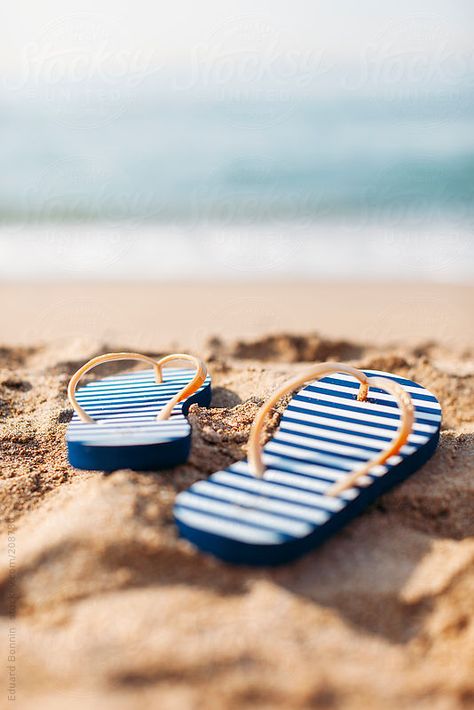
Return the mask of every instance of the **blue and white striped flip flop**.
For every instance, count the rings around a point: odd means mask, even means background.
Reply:
[[[254,565],[275,565],[293,560],[321,543],[362,511],[380,495],[418,470],[434,453],[439,437],[442,410],[435,396],[419,384],[395,375],[376,371],[363,371],[338,363],[323,363],[279,388],[260,410],[253,424],[249,440],[248,458],[210,476],[208,480],[198,482],[177,496],[174,513],[180,533],[203,551],[229,562]],[[272,439],[263,448],[263,457],[259,442],[265,416],[281,397],[311,381],[293,396]]]
[[[75,411],[66,433],[69,463],[76,468],[90,470],[113,471],[123,467],[138,470],[154,470],[168,468],[185,462],[188,458],[191,444],[191,428],[185,415],[193,402],[208,407],[211,399],[211,383],[205,364],[196,357],[185,354],[172,354],[157,360],[138,353],[111,353],[91,359],[72,376],[68,388],[68,397]],[[104,362],[127,359],[140,360],[152,365],[152,370],[131,372],[94,381],[76,391],[76,386],[84,374],[94,367]],[[195,367],[195,371],[185,368],[163,368],[164,364],[176,360],[190,361]]]

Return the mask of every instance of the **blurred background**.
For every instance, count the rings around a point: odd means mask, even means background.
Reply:
[[[172,3],[101,1],[71,2],[22,0],[3,5],[0,53],[0,279],[4,280],[54,280],[58,279],[251,280],[283,278],[376,280],[393,279],[455,283],[472,282],[474,271],[472,246],[474,171],[473,4],[465,0],[382,3],[372,0],[228,2],[178,0]]]

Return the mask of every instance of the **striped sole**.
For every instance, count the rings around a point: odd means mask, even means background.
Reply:
[[[325,495],[333,484],[383,450],[399,425],[399,412],[395,399],[383,390],[371,388],[367,402],[357,402],[359,384],[349,376],[341,374],[326,377],[305,387],[294,396],[281,419],[279,428],[272,439],[265,445],[263,458],[267,468],[264,479],[257,479],[249,471],[247,461],[240,461],[214,474],[207,481],[199,481],[177,497],[174,512],[180,533],[202,550],[229,562],[259,565],[273,565],[290,561],[318,545],[361,511],[379,495],[417,470],[433,453],[437,444],[441,421],[441,408],[435,396],[418,384],[397,376],[377,371],[366,371],[366,375],[379,375],[393,379],[410,393],[415,409],[415,423],[407,444],[384,465],[376,466],[353,487],[334,497]]]
[[[154,370],[139,371],[101,379],[90,383],[78,390],[77,401],[96,422],[92,424],[82,422],[75,412],[68,427],[66,437],[69,461],[74,466],[81,469],[111,471],[121,468],[132,468],[136,470],[149,470],[166,468],[185,462],[189,454],[191,438],[191,429],[185,415],[191,403],[197,402],[203,406],[209,406],[211,395],[211,383],[209,375],[199,390],[186,400],[175,407],[170,418],[162,423],[156,420],[157,413],[169,400],[193,378],[194,373],[191,369],[175,368],[164,368],[163,373],[163,383],[156,384]]]

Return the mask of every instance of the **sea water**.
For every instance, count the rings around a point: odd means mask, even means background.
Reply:
[[[461,92],[400,96],[299,98],[211,97],[177,98],[150,94],[83,97],[5,98],[0,115],[0,277],[161,278],[259,278],[263,277],[394,278],[469,281],[474,277],[472,230],[474,223],[474,97],[468,89]]]

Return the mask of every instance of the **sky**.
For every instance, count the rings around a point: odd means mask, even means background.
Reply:
[[[218,66],[220,75],[233,56],[247,53],[249,60],[239,71],[251,71],[251,61],[282,62],[315,68],[338,64],[347,67],[372,59],[380,64],[399,55],[416,66],[423,60],[458,64],[472,58],[474,3],[468,0],[399,0],[395,3],[377,0],[286,0],[241,0],[237,3],[223,0],[175,0],[166,3],[155,0],[42,0],[16,0],[3,5],[0,14],[1,27],[5,30],[0,45],[0,79],[7,87],[18,87],[31,82],[47,84],[54,80],[94,79],[102,73],[146,75],[180,68],[189,74],[195,66]]]

